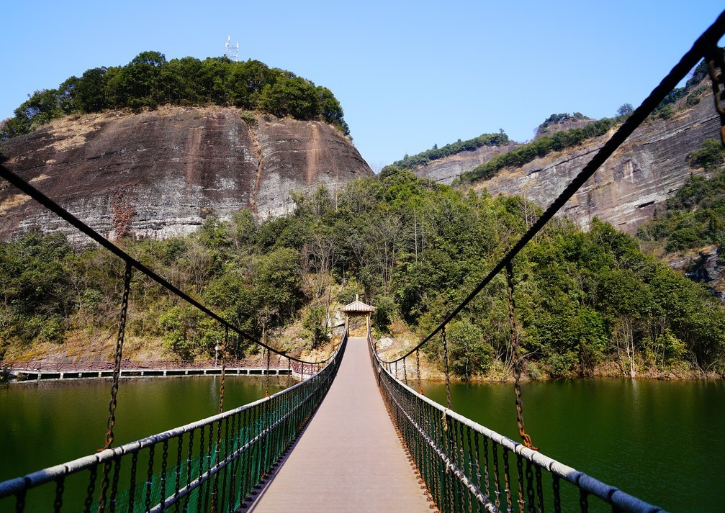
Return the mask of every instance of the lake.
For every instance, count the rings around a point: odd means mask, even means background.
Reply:
[[[17,477],[50,466],[93,453],[104,445],[111,381],[106,379],[81,380],[52,381],[0,385],[0,481]],[[114,447],[213,415],[218,412],[220,376],[196,376],[140,379],[123,379],[119,388]],[[225,380],[225,411],[262,398],[265,394],[265,377],[227,376]],[[290,378],[286,376],[269,376],[269,395],[286,387]]]
[[[591,379],[528,383],[522,386],[526,430],[542,453],[671,512],[724,512],[722,495],[725,491],[725,381],[678,381]],[[515,397],[512,384],[488,384],[454,383],[450,386],[453,410],[519,442],[516,424]],[[423,382],[423,392],[433,400],[445,405],[445,385],[441,383]]]
[[[527,383],[522,386],[526,429],[542,453],[672,512],[724,512],[722,496],[725,491],[725,381],[669,382],[665,381],[600,379]],[[104,442],[110,387],[109,380],[81,380],[0,385],[0,481],[95,452]],[[219,376],[123,380],[119,390],[115,446],[216,414],[219,400]],[[487,384],[453,383],[451,393],[454,410],[517,441],[514,393],[512,384]],[[226,377],[225,404],[226,410],[264,397],[266,377]],[[423,393],[440,403],[445,404],[445,385],[437,382],[423,382]],[[269,377],[270,394],[287,386],[289,377]]]

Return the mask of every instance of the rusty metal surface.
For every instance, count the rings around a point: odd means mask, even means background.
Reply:
[[[252,503],[244,510],[257,513],[285,511],[306,512],[402,512],[431,511],[427,498],[416,477],[390,420],[376,385],[364,338],[351,338],[336,378],[328,394],[306,430],[275,473],[271,475]]]

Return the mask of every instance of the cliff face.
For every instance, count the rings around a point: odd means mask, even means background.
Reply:
[[[290,191],[311,190],[324,183],[330,190],[341,187],[354,178],[373,175],[372,171],[349,141],[338,131],[325,123],[276,118],[262,115],[243,120],[239,110],[230,108],[195,108],[168,107],[137,115],[108,113],[58,120],[28,135],[14,138],[1,145],[7,167],[27,180],[100,233],[112,237],[123,231],[138,237],[166,237],[193,232],[212,212],[224,220],[240,209],[249,208],[260,218],[280,215],[293,209]],[[44,231],[67,229],[67,225],[12,188],[5,187],[0,193],[0,238],[6,238],[16,231],[38,226]]]
[[[588,227],[593,217],[598,217],[629,233],[635,233],[638,226],[652,218],[657,207],[665,202],[684,182],[693,170],[689,166],[686,158],[689,153],[699,148],[704,139],[719,138],[719,119],[715,114],[711,97],[706,97],[693,108],[678,112],[668,120],[642,125],[595,174],[564,207],[563,212],[584,228]],[[574,149],[549,155],[533,161],[520,168],[501,172],[489,180],[477,183],[476,188],[486,188],[492,194],[519,194],[545,209],[558,196],[611,135],[614,131]]]
[[[513,143],[503,146],[483,146],[471,151],[465,151],[436,160],[430,162],[426,165],[413,169],[413,172],[420,177],[434,180],[437,182],[449,185],[461,174],[489,161],[495,156],[512,150],[519,146],[519,144]]]
[[[565,206],[564,212],[585,229],[595,216],[633,234],[639,225],[652,218],[656,209],[682,185],[691,172],[701,172],[691,169],[686,160],[687,154],[700,148],[702,141],[709,138],[719,139],[719,120],[715,112],[711,93],[707,93],[695,107],[678,111],[670,119],[646,124],[640,127]],[[521,195],[545,209],[554,200],[613,133],[612,132],[577,147],[536,159],[520,168],[501,170],[491,179],[478,182],[473,187],[479,190],[486,188],[490,194]],[[481,156],[463,152],[449,158],[414,171],[420,176],[429,177],[436,167],[447,169],[446,182],[482,163]],[[488,155],[486,161],[494,155]]]

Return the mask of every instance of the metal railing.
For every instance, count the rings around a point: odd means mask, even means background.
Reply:
[[[215,416],[136,441],[14,479],[0,483],[0,511],[11,511],[13,498],[15,512],[79,511],[90,512],[157,512],[168,510],[190,512],[232,512],[238,509],[289,448],[326,394],[338,370],[347,342],[346,336],[336,352],[325,367],[308,379],[269,397]]]
[[[725,66],[718,42],[725,32],[724,10],[661,82],[600,148],[586,165],[524,234],[514,243],[465,298],[449,311],[436,327],[416,345],[402,354],[382,360],[377,353],[373,341],[369,339],[371,356],[380,389],[391,416],[435,503],[442,512],[473,511],[512,511],[516,507],[521,512],[574,510],[589,511],[589,498],[610,506],[613,512],[658,512],[662,510],[537,452],[524,428],[520,381],[522,359],[518,352],[519,339],[513,288],[513,262],[519,253],[563,207],[596,171],[647,118],[687,74],[704,58],[710,71],[716,108],[721,116],[723,145],[725,141]],[[511,351],[514,370],[518,430],[524,444],[517,443],[454,412],[451,407],[446,326],[505,269],[511,331]],[[420,378],[419,353],[422,347],[436,339],[439,333],[442,346],[448,409],[424,397],[396,379],[399,362],[407,382],[407,359],[415,356],[416,374]],[[562,482],[573,484],[567,489],[562,487]]]
[[[103,371],[114,369],[114,361],[55,362],[42,360],[14,361],[2,360],[0,364],[1,369],[22,371],[63,372]],[[175,370],[221,368],[221,359],[217,360],[123,360],[120,366],[122,370],[142,369]],[[261,368],[266,366],[266,361],[263,356],[251,358],[231,359],[227,358],[223,361],[227,369],[236,368]],[[287,369],[291,366],[294,371],[299,373],[302,365],[295,361],[293,365],[278,355],[270,364],[270,369]],[[316,368],[317,364],[307,363],[307,375],[310,368]]]
[[[636,498],[495,432],[419,394],[395,378],[376,354],[373,341],[369,336],[370,353],[380,390],[391,417],[433,500],[442,513],[457,512],[511,512],[578,511],[587,512],[590,508],[598,510],[605,504],[614,512],[649,513],[663,513],[662,509]],[[588,504],[591,498],[600,504]]]

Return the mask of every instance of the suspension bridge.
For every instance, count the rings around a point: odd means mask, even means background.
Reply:
[[[231,324],[88,227],[16,174],[0,165],[1,176],[125,262],[123,296],[112,379],[105,447],[93,454],[0,483],[0,511],[63,511],[158,512],[168,510],[189,512],[286,511],[395,511],[488,512],[599,511],[656,513],[663,510],[548,457],[536,450],[524,428],[522,399],[518,385],[519,363],[511,261],[703,57],[709,65],[716,108],[722,120],[721,134],[725,144],[725,62],[717,44],[725,32],[725,11],[608,141],[544,213],[468,295],[428,336],[409,352],[393,360],[382,360],[368,329],[367,338],[343,338],[330,358],[318,361],[304,361],[277,350]],[[243,337],[266,349],[266,375],[270,374],[271,353],[287,362],[286,374],[296,374],[302,380],[284,391],[224,412],[224,378],[228,365],[222,353],[219,411],[218,415],[114,448],[115,412],[119,380],[123,372],[123,343],[132,274],[138,271],[219,324],[225,332],[224,347],[228,347],[230,336]],[[509,293],[511,341],[516,369],[516,407],[521,444],[457,414],[451,407],[435,403],[410,386],[409,377],[420,379],[419,349],[439,336],[443,346],[448,386],[446,326],[499,272],[506,272]]]

